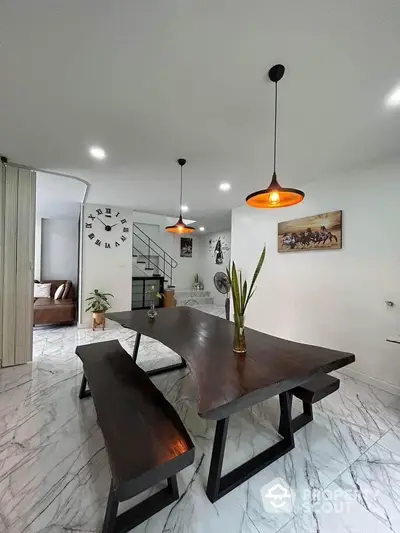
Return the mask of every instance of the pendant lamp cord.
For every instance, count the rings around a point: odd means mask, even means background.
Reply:
[[[276,162],[277,142],[277,120],[278,100],[278,92],[277,87],[278,83],[276,81],[275,83],[275,108],[274,112],[275,116],[274,131],[274,144],[273,165],[273,170],[274,176],[276,173]]]
[[[179,213],[180,211],[180,218],[182,215],[182,192],[183,174],[183,167],[181,164],[181,178],[180,195],[180,208]]]

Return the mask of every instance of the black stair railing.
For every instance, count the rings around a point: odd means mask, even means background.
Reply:
[[[152,239],[139,227],[134,222],[133,227],[133,255],[144,257],[146,261],[148,270],[154,268],[167,279],[170,285],[172,285],[173,271],[178,265],[177,261]],[[137,247],[138,241],[144,244],[147,251],[147,253],[145,253]],[[158,259],[158,264],[152,259],[155,255]]]

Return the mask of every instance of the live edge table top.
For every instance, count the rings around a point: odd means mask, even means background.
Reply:
[[[245,327],[247,350],[247,355],[237,355],[232,350],[234,330],[234,325],[229,321],[189,307],[161,308],[155,320],[149,321],[146,310],[112,313],[108,313],[107,317],[125,327],[157,340],[181,356],[186,362],[197,385],[198,397],[198,414],[204,418],[218,420],[278,394],[289,390],[306,381],[317,373],[327,373],[352,363],[356,359],[353,354],[286,340],[253,330]]]

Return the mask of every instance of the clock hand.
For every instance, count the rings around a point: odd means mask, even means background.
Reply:
[[[99,217],[95,217],[104,225],[107,226],[107,224],[105,224]]]
[[[122,222],[119,222],[110,226],[111,228],[121,223]]]

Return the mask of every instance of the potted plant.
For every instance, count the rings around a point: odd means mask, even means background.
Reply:
[[[200,284],[201,282],[199,274],[196,273],[194,277],[193,288],[194,291],[196,291],[200,290]]]
[[[109,293],[105,293],[97,289],[94,289],[85,300],[88,304],[86,311],[87,312],[91,311],[93,319],[92,322],[92,327],[93,331],[97,326],[102,326],[104,331],[105,323],[105,312],[112,307],[108,300],[108,297],[113,297],[113,295]]]
[[[251,282],[249,290],[248,287],[247,280],[243,280],[241,270],[238,275],[234,261],[232,264],[231,270],[227,269],[227,273],[232,293],[235,329],[233,351],[244,355],[247,351],[244,327],[246,309],[249,302],[255,291],[255,284],[264,262],[266,250],[265,246],[264,246]]]
[[[148,316],[150,320],[152,320],[157,316],[157,312],[155,308],[155,304],[158,298],[160,301],[164,296],[164,295],[156,290],[154,285],[152,285],[147,291],[146,289],[146,294],[150,294],[151,296],[150,308],[147,313]]]

